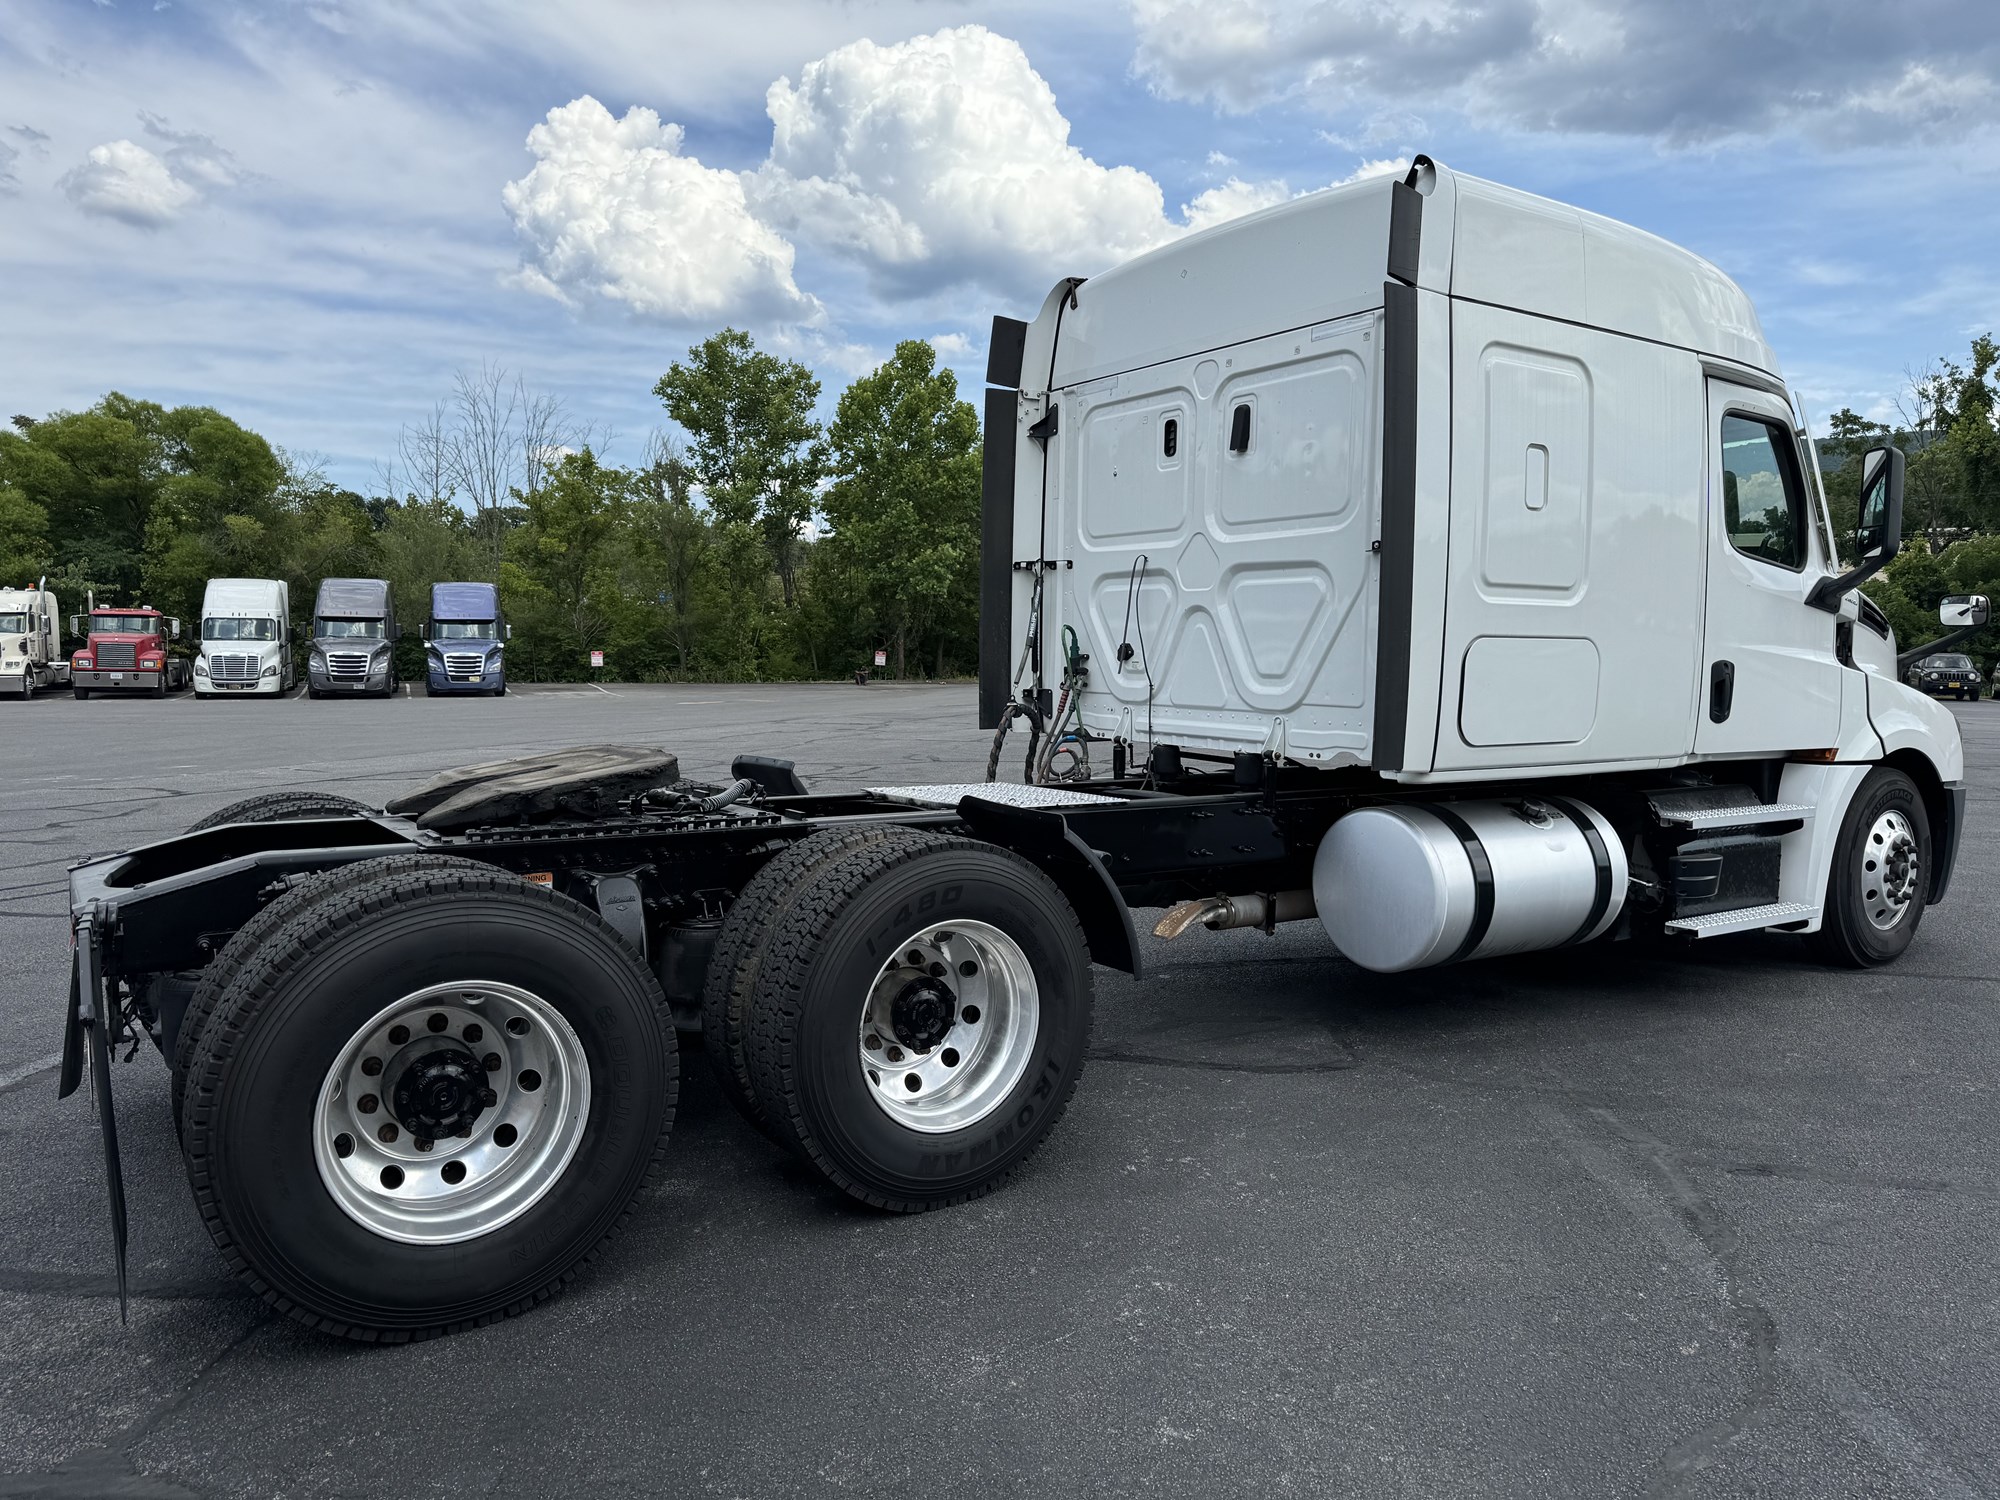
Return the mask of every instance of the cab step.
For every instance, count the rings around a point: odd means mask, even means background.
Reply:
[[[1807,903],[1775,903],[1728,911],[1716,912],[1670,920],[1664,924],[1668,931],[1681,933],[1699,939],[1782,926],[1809,919],[1816,909]]]
[[[1812,820],[1814,808],[1808,804],[1773,803],[1701,808],[1681,808],[1659,809],[1656,814],[1664,827],[1696,831],[1712,831],[1717,829],[1760,827],[1781,823],[1801,825]]]

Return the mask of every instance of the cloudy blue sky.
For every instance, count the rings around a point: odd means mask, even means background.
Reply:
[[[1425,151],[1445,163],[1625,219],[1704,253],[1744,284],[1808,406],[1891,415],[1905,372],[2000,325],[2000,5],[1990,0],[1675,0],[1025,0],[1011,4],[918,0],[265,0],[0,0],[0,415],[85,406],[106,390],[217,405],[359,487],[460,370],[495,361],[556,394],[631,459],[662,420],[649,388],[687,344],[729,321],[819,367],[831,395],[905,336],[930,337],[972,383],[992,312],[1029,313],[1055,276],[1094,271],[1194,226]]]

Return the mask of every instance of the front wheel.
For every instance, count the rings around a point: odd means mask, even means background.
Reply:
[[[1093,1015],[1090,959],[1077,919],[1063,895],[1038,869],[1009,852],[971,840],[922,835],[871,845],[819,867],[770,923],[748,1008],[748,1058],[757,1100],[778,1133],[834,1184],[857,1199],[896,1212],[922,1211],[974,1198],[999,1186],[1043,1140],[1060,1116],[1081,1072]]]
[[[368,1341],[406,1341],[469,1328],[530,1309],[574,1279],[627,1217],[662,1157],[676,1097],[677,1072],[670,1012],[646,964],[593,911],[501,871],[428,869],[354,881],[341,899],[317,903],[268,938],[230,984],[199,1045],[184,1151],[203,1222],[235,1271],[271,1304],[319,1330]]]
[[[87,700],[90,696],[90,690],[81,686],[73,687],[73,694],[76,700],[81,701]]]
[[[1916,785],[1905,773],[1890,767],[1876,767],[1861,784],[1849,806],[1834,850],[1821,929],[1813,938],[1822,959],[1843,967],[1873,967],[1893,961],[1909,946],[1920,923],[1928,895],[1932,849],[1928,817]]]

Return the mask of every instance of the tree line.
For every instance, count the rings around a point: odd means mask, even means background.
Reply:
[[[635,465],[607,462],[596,433],[569,418],[561,404],[491,366],[463,374],[426,417],[407,425],[366,493],[332,483],[317,460],[290,453],[209,406],[167,407],[114,392],[86,411],[17,418],[0,435],[0,583],[15,585],[46,574],[66,613],[81,610],[89,592],[101,603],[150,604],[192,627],[209,577],[283,578],[302,625],[324,577],[384,577],[402,621],[425,620],[433,581],[497,580],[514,635],[507,666],[514,680],[573,680],[590,675],[590,652],[605,652],[604,677],[622,680],[770,680],[845,676],[884,652],[892,676],[954,677],[976,669],[980,439],[978,417],[928,343],[908,340],[840,395],[830,423],[817,418],[821,383],[805,365],[764,352],[741,330],[725,329],[697,345],[654,388],[682,440],[656,432]],[[422,649],[413,632],[398,652],[401,675],[422,677]]]
[[[840,395],[830,423],[819,420],[820,381],[804,364],[760,350],[744,331],[724,328],[672,364],[653,389],[680,437],[656,433],[635,465],[608,463],[597,433],[571,419],[560,402],[489,366],[459,375],[452,392],[405,429],[366,493],[334,484],[311,458],[290,454],[211,407],[167,407],[114,392],[86,411],[17,418],[0,435],[0,584],[48,576],[67,613],[85,602],[148,603],[192,623],[210,576],[282,577],[302,620],[325,576],[385,577],[401,620],[423,621],[435,580],[497,580],[514,632],[508,672],[519,681],[585,677],[590,651],[605,651],[605,676],[625,680],[765,680],[842,677],[884,651],[893,676],[953,677],[976,669],[980,424],[928,343],[909,340]],[[1908,455],[1905,551],[1868,586],[1906,649],[1941,635],[1935,607],[1946,593],[2000,593],[2000,345],[1983,335],[1964,361],[1941,359],[1912,374],[1894,424],[1837,411],[1819,451],[1836,533],[1846,546],[1856,510],[1861,451],[1891,441]],[[398,658],[403,676],[422,676],[421,645],[408,639]],[[1969,647],[1985,666],[2000,661],[1999,630]]]

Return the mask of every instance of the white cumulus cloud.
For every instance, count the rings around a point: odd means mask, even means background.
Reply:
[[[637,105],[619,119],[593,97],[585,96],[551,111],[527,138],[537,163],[525,176],[504,186],[502,200],[526,249],[522,284],[562,299],[595,295],[675,322],[757,317],[800,323],[817,318],[820,309],[793,282],[793,245],[749,212],[740,173],[710,168],[681,152],[684,130]]]
[[[640,106],[618,121],[589,97],[553,110],[529,137],[537,165],[502,194],[525,248],[521,283],[571,300],[604,297],[676,322],[764,316],[797,323],[821,316],[820,306],[794,283],[795,245],[863,276],[881,294],[906,298],[975,285],[1013,295],[1034,295],[1062,273],[1092,274],[1180,235],[1292,197],[1287,184],[1228,178],[1168,215],[1160,182],[1134,166],[1101,164],[1075,146],[1054,94],[1018,44],[979,25],[963,25],[887,46],[864,40],[839,47],[771,85],[765,98],[773,136],[764,162],[742,173],[708,166],[685,152],[682,129]]]
[[[199,190],[175,176],[162,159],[129,139],[119,139],[90,148],[85,161],[67,172],[59,181],[64,193],[81,211],[119,220],[143,228],[156,228],[171,222],[200,199]]]

